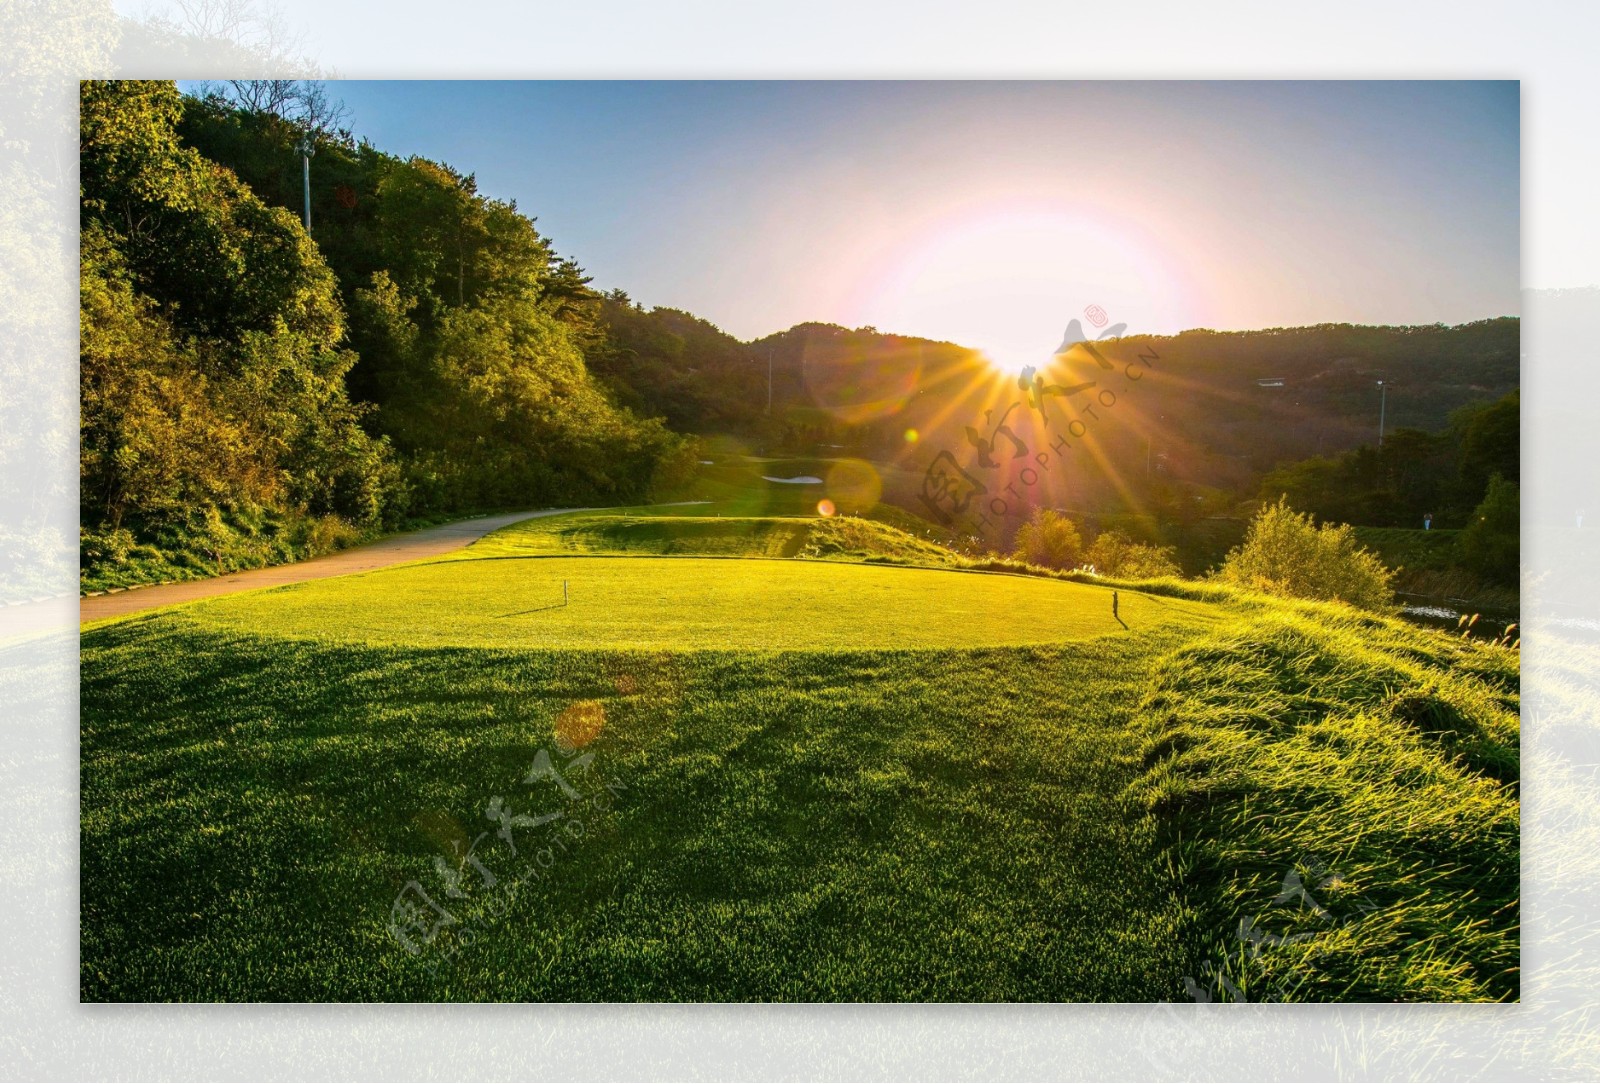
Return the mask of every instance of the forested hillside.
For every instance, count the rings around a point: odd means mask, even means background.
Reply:
[[[621,289],[602,295],[518,206],[482,195],[471,172],[421,158],[400,159],[331,126],[339,113],[318,84],[234,84],[234,94],[182,95],[170,82],[87,82],[82,108],[82,550],[86,581],[102,585],[203,574],[312,554],[411,520],[499,508],[636,501],[677,487],[695,471],[696,436],[731,436],[733,447],[760,454],[858,456],[883,466],[885,500],[921,511],[907,484],[944,450],[964,462],[1007,421],[1034,459],[1069,419],[1018,405],[1033,393],[967,346],[814,322],[744,343],[690,312],[638,305]],[[1019,522],[1037,504],[1097,515],[1140,514],[1182,524],[1274,490],[1320,515],[1374,526],[1409,525],[1426,506],[1452,527],[1470,519],[1495,473],[1515,482],[1515,404],[1489,417],[1476,413],[1518,387],[1518,320],[1507,317],[1454,327],[1319,327],[1127,337],[1102,347],[1122,360],[1148,355],[1149,378],[1120,386],[1116,406],[1085,438],[1084,449],[1006,513]],[[300,142],[312,143],[311,231],[303,225]],[[1388,443],[1376,450],[1381,379]]]
[[[1152,379],[1118,407],[1136,420],[1124,426],[1113,457],[1145,460],[1147,439],[1165,474],[1191,482],[1246,493],[1274,467],[1315,456],[1334,456],[1377,442],[1381,409],[1386,433],[1407,429],[1438,433],[1451,428],[1464,408],[1480,406],[1515,392],[1520,383],[1520,326],[1517,317],[1502,317],[1456,326],[1377,327],[1343,324],[1243,332],[1188,331],[1172,336],[1128,335],[1103,349],[1124,360],[1150,354]],[[904,335],[812,322],[745,344],[689,314],[666,309],[644,310],[619,293],[605,299],[606,360],[595,365],[639,410],[664,414],[675,428],[699,433],[732,432],[763,439],[769,451],[810,452],[830,443],[869,456],[896,451],[907,427],[938,443],[961,442],[965,426],[1019,394],[1014,375],[1000,380],[976,349]]]
[[[316,135],[317,190],[344,213],[313,219],[314,239],[286,206],[285,182],[302,129],[278,116],[180,95],[170,82],[86,82],[82,94],[82,546],[86,574],[110,581],[209,573],[314,553],[412,517],[485,508],[639,500],[692,459],[688,441],[622,407],[587,371],[584,354],[599,342],[598,300],[575,265],[559,257],[515,206],[479,196],[470,178],[420,158],[404,161],[327,132]]]

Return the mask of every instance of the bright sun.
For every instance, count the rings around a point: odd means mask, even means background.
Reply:
[[[902,249],[888,274],[860,298],[861,323],[892,331],[950,341],[980,349],[997,370],[1012,375],[1027,365],[1047,366],[1069,320],[1083,318],[1086,307],[1100,305],[1113,323],[1126,322],[1131,332],[1186,326],[1189,293],[1166,259],[1159,258],[1138,231],[1077,209],[1036,204],[992,207],[951,218]]]

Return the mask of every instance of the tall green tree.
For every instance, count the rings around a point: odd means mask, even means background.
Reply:
[[[387,447],[364,432],[344,382],[355,356],[342,347],[345,319],[334,277],[294,215],[263,203],[229,171],[182,145],[176,130],[183,102],[170,82],[85,82],[82,91],[82,467],[85,525],[135,523],[148,530],[208,507],[270,507],[292,516],[332,515],[372,525],[399,510],[398,476]]]
[[[1492,403],[1460,412],[1455,420],[1460,436],[1460,489],[1469,501],[1487,495],[1491,477],[1496,474],[1514,483],[1520,476],[1520,393],[1514,392]]]
[[[1475,510],[1471,521],[1459,537],[1457,543],[1463,565],[1490,580],[1512,586],[1518,584],[1520,553],[1520,493],[1518,484],[1495,472],[1490,478],[1484,498]]]

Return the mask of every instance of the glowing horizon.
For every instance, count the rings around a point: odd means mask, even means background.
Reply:
[[[973,202],[919,236],[911,236],[886,275],[862,283],[849,326],[874,326],[889,332],[914,327],[923,337],[952,342],[978,350],[999,372],[1014,376],[1024,368],[1050,366],[1068,320],[1082,317],[1085,307],[1097,304],[1115,323],[1129,323],[1156,311],[1191,313],[1205,311],[1204,294],[1177,263],[1143,237],[1137,227],[1104,210],[1040,201],[1003,199]]]

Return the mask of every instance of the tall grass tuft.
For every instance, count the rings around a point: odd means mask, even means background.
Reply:
[[[1285,606],[1241,616],[1162,659],[1134,720],[1143,738],[1141,774],[1128,794],[1151,819],[1168,849],[1172,891],[1195,904],[1197,935],[1229,994],[1248,1000],[1507,1001],[1519,998],[1519,675],[1517,653],[1499,644],[1449,637],[1334,606]]]

